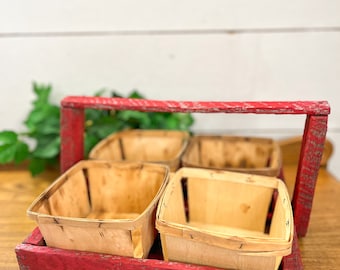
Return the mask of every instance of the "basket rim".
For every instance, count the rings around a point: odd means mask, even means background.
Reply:
[[[62,174],[55,180],[39,195],[35,198],[26,211],[27,216],[38,223],[45,220],[53,220],[55,224],[77,226],[81,227],[85,226],[107,228],[136,229],[142,224],[148,213],[157,207],[157,203],[163,193],[165,188],[168,183],[170,174],[168,166],[164,165],[147,162],[131,161],[117,161],[95,160],[81,160]],[[89,164],[94,164],[105,167],[110,166],[128,166],[128,165],[157,167],[164,169],[164,176],[161,184],[157,192],[151,201],[143,211],[137,217],[129,219],[130,218],[122,219],[124,218],[116,219],[97,219],[93,218],[71,217],[41,213],[32,210],[35,206],[51,196],[46,194],[50,193],[52,194],[57,191],[59,186],[63,185],[66,181],[70,180],[72,175],[80,170],[84,169]]]

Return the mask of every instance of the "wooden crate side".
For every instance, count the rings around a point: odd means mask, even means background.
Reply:
[[[181,183],[180,181],[176,181],[172,178],[169,183],[164,194],[161,198],[157,208],[157,217],[156,215],[157,220],[167,220],[171,222],[181,224],[185,224],[186,222],[185,207],[185,203],[183,195]],[[170,211],[167,209],[177,209],[174,211]]]
[[[190,263],[202,265],[207,265],[225,269],[246,269],[248,270],[277,269],[279,265],[277,265],[277,256],[274,254],[257,254],[245,253],[238,251],[225,249],[220,247],[212,246],[208,244],[192,240],[170,235],[166,235],[165,238],[167,259],[170,261],[177,261],[186,263]],[[279,260],[281,263],[282,256],[279,256],[278,262]]]
[[[247,137],[242,136],[212,135],[195,135],[191,140],[182,158],[182,162],[184,166],[208,168],[213,169],[220,169],[273,176],[278,176],[281,163],[281,157],[279,145],[269,138]]]
[[[232,183],[227,181],[214,181],[210,179],[203,179],[198,176],[194,178],[188,178],[188,195],[189,213],[190,221],[194,222],[231,227],[250,230],[257,232],[264,232],[270,202],[272,198],[273,190],[270,188],[254,186],[248,184]]]
[[[86,180],[83,173],[83,163],[80,162],[71,169],[70,169],[53,182],[52,184],[35,199],[28,208],[27,211],[28,216],[36,220],[37,215],[43,214],[48,215],[71,217],[85,217],[90,211],[90,205]]]
[[[129,213],[142,214],[153,200],[166,180],[167,174],[165,167],[157,167],[140,163],[133,165],[126,165],[122,163],[119,165],[110,165],[112,166],[110,170],[104,168],[92,167],[88,167],[89,182],[92,206],[94,212],[109,212],[113,214]]]
[[[269,161],[269,166],[272,170],[276,172],[277,173],[270,175],[273,176],[277,176],[277,178],[280,174],[282,166],[282,154],[280,146],[278,142],[274,140],[273,139],[271,153],[271,157]]]
[[[47,245],[51,247],[56,247],[64,249],[97,252],[107,254],[112,254],[133,257],[133,244],[132,244],[130,231],[126,229],[113,229],[103,226],[99,227],[87,226],[78,226],[79,222],[74,222],[74,224],[70,221],[67,225],[62,220],[58,220],[54,218],[47,217],[39,217],[39,227],[43,235]]]
[[[27,244],[19,244],[16,248],[16,254],[20,270],[39,270],[43,269],[48,270],[72,270],[76,269],[91,270],[105,269],[120,270],[143,270],[147,269],[156,270],[176,270],[180,269],[185,270],[217,270],[216,268],[173,262],[166,262],[161,260],[153,259],[142,260],[131,258],[106,254],[87,252],[66,250],[55,248],[51,248],[44,246],[34,246]]]
[[[115,161],[119,161],[124,160],[124,152],[121,148],[121,142],[120,138],[118,134],[113,134],[101,141],[96,145],[92,149],[89,154],[89,158],[92,159],[111,160]]]
[[[58,187],[58,189],[49,197],[48,201],[50,209],[50,214],[55,216],[74,217],[83,217],[87,216],[90,211],[90,203],[88,195],[87,183],[82,170],[80,169],[71,175],[73,176],[64,175],[68,179]]]
[[[140,231],[141,235],[140,241],[143,254],[143,258],[146,258],[148,255],[152,246],[153,245],[158,233],[155,227],[156,219],[156,204],[153,208],[149,209],[149,214],[144,216],[145,220],[142,222],[142,226],[136,229],[136,230]],[[139,250],[137,249],[135,245],[135,250]]]
[[[188,133],[183,131],[146,130],[147,131],[137,130],[133,130],[128,133],[120,135],[122,139],[124,145],[124,149],[126,154],[126,159],[134,159],[150,161],[168,161],[173,160],[179,158],[183,151],[188,137]]]
[[[294,227],[291,223],[293,222],[293,215],[292,211],[291,204],[287,190],[283,182],[278,182],[278,196],[276,197],[276,201],[270,226],[270,230],[269,233],[271,237],[284,239],[291,242],[293,241]]]

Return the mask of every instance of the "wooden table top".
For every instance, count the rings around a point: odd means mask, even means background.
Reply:
[[[27,236],[37,225],[26,216],[26,210],[33,200],[58,176],[58,172],[50,171],[46,172],[33,179],[27,170],[5,170],[0,167],[0,269],[18,269],[18,266],[14,250],[15,246],[23,241]],[[303,264],[305,269],[331,270],[340,268],[340,182],[335,179],[325,168],[320,168],[319,175],[314,200],[309,229],[306,237],[299,240],[299,244],[301,252]],[[284,167],[284,173],[289,191],[292,193],[296,170],[296,166],[290,165]]]

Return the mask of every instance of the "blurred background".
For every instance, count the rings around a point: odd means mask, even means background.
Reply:
[[[115,90],[125,96],[136,89],[146,97],[152,99],[232,101],[327,100],[332,108],[329,118],[327,138],[333,143],[335,150],[329,164],[329,170],[340,180],[340,153],[338,149],[340,140],[340,101],[335,98],[340,89],[340,0],[271,1],[267,0],[247,1],[242,0],[180,1],[147,0],[51,1],[34,0],[30,1],[13,0],[0,2],[0,129],[21,130],[34,98],[32,83],[50,84],[53,89],[51,98],[57,105],[63,97],[70,95],[92,95],[100,89]],[[199,114],[195,116],[194,131],[204,133],[218,133],[285,138],[303,134],[305,116],[287,116]]]

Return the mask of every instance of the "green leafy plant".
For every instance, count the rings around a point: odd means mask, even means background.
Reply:
[[[36,98],[33,102],[33,107],[24,122],[27,131],[20,133],[14,131],[6,130],[0,132],[0,164],[5,164],[12,163],[19,164],[25,161],[29,161],[29,169],[34,176],[44,171],[48,166],[58,166],[59,162],[60,148],[60,106],[50,103],[50,96],[52,89],[51,85],[41,85],[33,82],[33,90]],[[93,146],[110,134],[125,129],[161,129],[184,130],[190,131],[190,128],[194,122],[192,115],[188,113],[171,113],[128,111],[130,110],[116,111],[86,109],[85,112],[85,154],[87,156]],[[134,91],[126,97],[133,98],[144,98],[138,91]],[[113,91],[110,97],[124,97]],[[101,91],[94,94],[96,96],[102,96],[105,91]]]

